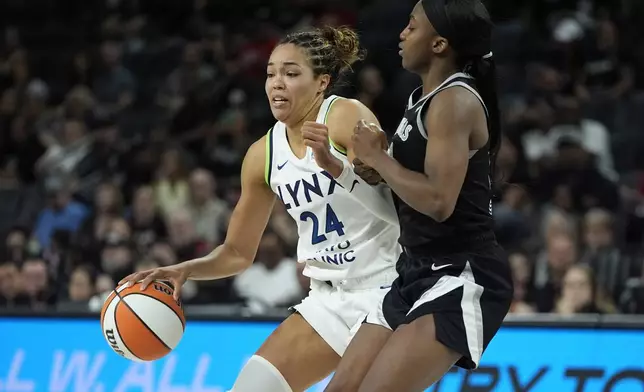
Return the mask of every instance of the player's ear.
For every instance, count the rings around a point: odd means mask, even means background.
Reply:
[[[324,94],[330,83],[330,75],[326,74],[324,74],[319,76],[318,81],[319,85],[318,86],[318,94]]]
[[[432,51],[437,54],[442,52],[445,51],[448,45],[448,42],[446,38],[439,36],[437,36],[432,42]]]

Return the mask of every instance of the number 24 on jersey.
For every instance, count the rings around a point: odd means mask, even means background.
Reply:
[[[343,236],[345,234],[344,229],[344,224],[340,221],[330,205],[327,202],[326,206],[325,229],[324,235],[320,233],[320,220],[312,211],[305,211],[300,214],[300,220],[304,222],[310,220],[313,224],[311,243],[314,245],[323,242],[327,240],[326,234],[337,232],[339,236]]]

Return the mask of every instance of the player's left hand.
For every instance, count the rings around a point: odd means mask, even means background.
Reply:
[[[314,122],[308,121],[303,124],[301,131],[304,142],[304,144],[312,149],[314,154],[314,158],[318,166],[325,170],[335,178],[339,177],[343,170],[343,163],[331,153],[329,140],[328,129],[326,125]]]
[[[354,129],[354,133],[352,137],[353,149],[355,156],[366,165],[373,168],[378,156],[382,154],[387,147],[387,141],[385,133],[375,124],[367,124],[364,120],[360,120]]]

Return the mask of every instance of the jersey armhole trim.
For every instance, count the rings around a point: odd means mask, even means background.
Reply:
[[[334,142],[330,137],[329,139],[330,145],[339,153],[345,156],[347,156],[347,150]]]
[[[266,151],[265,154],[265,174],[264,172],[265,181],[270,188],[270,182],[272,170],[273,140],[273,127],[267,133],[266,141],[265,146]]]
[[[338,152],[346,156],[347,154],[347,150],[334,142],[329,136],[329,142],[332,147]],[[339,97],[334,97],[329,104],[324,118],[324,124],[328,123],[327,122],[328,116],[335,102],[336,102],[341,98]]]

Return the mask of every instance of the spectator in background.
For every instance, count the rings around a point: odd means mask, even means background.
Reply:
[[[526,254],[522,252],[511,252],[508,258],[512,272],[514,287],[514,296],[510,311],[511,313],[528,314],[534,313],[537,310],[530,304],[526,302],[529,294],[532,266]]]
[[[537,257],[533,274],[533,281],[532,285],[533,293],[532,300],[536,305],[538,312],[549,312],[553,311],[557,294],[561,288],[564,276],[569,267],[577,262],[577,250],[574,241],[568,236],[562,235],[549,238],[546,242],[546,250]]]
[[[610,126],[614,126],[612,119],[621,102],[634,85],[634,75],[625,51],[624,45],[620,43],[618,30],[614,22],[604,15],[597,21],[594,32],[586,40],[583,56],[583,63],[576,87],[577,96],[589,105],[589,114],[601,120]]]
[[[560,153],[559,147],[563,141],[574,142],[593,156],[592,165],[600,172],[602,176],[610,180],[616,180],[616,173],[614,169],[612,154],[610,147],[610,134],[604,125],[598,122],[582,116],[580,103],[574,96],[568,95],[554,98],[552,104],[541,98],[536,105],[534,123],[540,127],[529,131],[524,134],[522,140],[526,157],[530,163],[551,166]]]
[[[287,250],[294,250],[296,249],[299,236],[297,230],[297,226],[292,217],[288,213],[283,203],[275,203],[271,215],[268,225],[271,231],[275,232],[281,238]],[[293,252],[289,252],[289,254]]]
[[[504,190],[501,202],[496,204],[493,209],[496,239],[506,249],[523,245],[528,240],[532,233],[531,224],[529,217],[529,209],[528,195],[523,187],[511,185]]]
[[[29,306],[31,302],[29,297],[22,292],[22,281],[18,267],[13,263],[4,263],[0,265],[0,306],[7,308],[22,307]]]
[[[191,216],[196,228],[196,232],[197,236],[207,242],[209,246],[213,247],[221,243],[221,235],[224,230],[229,210],[226,203],[216,197],[216,183],[214,178],[211,173],[203,169],[196,169],[191,173],[190,180],[190,201],[188,206]]]
[[[592,156],[592,163],[602,176],[611,181],[616,181],[618,177],[615,171],[613,158],[611,148],[611,140],[609,131],[603,123],[587,118],[583,115],[581,102],[573,95],[564,95],[557,98],[556,102],[557,120],[557,124],[553,126],[549,133],[554,140],[556,144],[560,144],[563,138],[567,138],[571,140],[577,141],[580,146]]]
[[[200,238],[196,230],[196,226],[189,211],[185,209],[178,209],[168,215],[168,237],[169,243],[175,251],[180,260],[189,260],[204,255],[211,250],[206,242]]]
[[[112,183],[101,183],[96,190],[94,198],[94,209],[90,215],[84,220],[77,234],[77,244],[83,251],[86,257],[92,259],[96,259],[99,253],[98,249],[100,244],[106,239],[112,223],[114,219],[122,216],[123,212],[123,197],[118,187]]]
[[[366,65],[358,75],[358,90],[357,99],[376,114],[380,122],[383,129],[393,133],[400,119],[397,111],[391,109],[397,105],[390,94],[385,93],[385,86],[382,74],[378,68],[372,65]]]
[[[593,273],[590,267],[583,265],[576,265],[568,269],[565,274],[561,285],[559,298],[556,303],[555,312],[561,315],[571,315],[581,313],[614,313],[616,309],[611,301],[607,300],[601,288],[596,285]]]
[[[585,248],[585,253],[581,260],[590,266],[594,274],[598,279],[597,284],[606,290],[606,294],[612,298],[614,302],[619,301],[625,283],[632,275],[630,258],[619,249],[615,243],[614,218],[610,212],[600,209],[591,209],[585,216],[583,222],[583,240]]]
[[[103,43],[101,47],[102,67],[101,71],[97,73],[96,77],[93,81],[92,88],[96,96],[98,103],[97,111],[102,115],[108,116],[118,114],[132,103],[134,99],[135,89],[135,79],[131,72],[122,65],[121,60],[121,56],[122,52],[120,43],[108,40]]]
[[[570,237],[573,241],[577,241],[577,232],[576,228],[577,224],[573,217],[560,209],[554,208],[544,209],[541,234],[541,245],[545,245],[549,241],[557,237],[562,236]]]
[[[21,277],[24,292],[27,296],[29,301],[29,306],[33,309],[37,309],[41,310],[46,308],[51,305],[55,304],[56,300],[56,296],[54,291],[51,286],[50,276],[46,263],[41,259],[29,259],[22,264]]]
[[[157,98],[159,105],[167,109],[170,115],[175,115],[185,103],[188,93],[193,91],[200,85],[214,80],[216,76],[216,69],[209,65],[203,62],[202,52],[202,48],[200,44],[195,42],[191,42],[185,45],[181,63],[168,77],[164,86],[160,92]]]
[[[66,95],[63,103],[60,107],[58,117],[62,120],[67,119],[79,121],[83,121],[90,117],[91,112],[95,105],[95,99],[90,89],[85,86],[76,86],[69,91]]]
[[[16,116],[12,120],[8,117],[3,119],[6,121],[5,134],[0,136],[0,140],[4,140],[0,148],[7,158],[12,157],[16,159],[19,178],[23,184],[33,183],[36,179],[35,171],[39,160],[45,152],[46,148],[39,138],[35,130],[26,123],[26,119],[22,116]]]
[[[110,221],[106,236],[106,240],[113,242],[121,241],[126,242],[131,242],[132,232],[130,227],[125,219],[121,217],[117,217]]]
[[[251,114],[247,107],[247,95],[242,89],[233,89],[228,95],[229,108],[223,111],[209,130],[206,135],[205,145],[203,146],[202,157],[205,166],[220,176],[232,176],[239,172],[241,168],[240,163],[242,161],[244,153],[250,145],[252,141],[249,137],[249,132],[248,128]]]
[[[159,208],[161,213],[166,217],[170,215],[173,211],[184,208],[188,205],[189,197],[189,190],[187,170],[183,157],[180,151],[176,149],[170,148],[165,150],[162,156],[159,170],[157,174],[157,180],[154,186],[156,204]]]
[[[69,88],[73,91],[75,88],[80,87],[90,86],[93,79],[93,71],[92,62],[89,55],[83,51],[81,51],[74,54],[69,66],[68,73],[65,78]]]
[[[175,252],[173,248],[167,242],[157,241],[150,246],[149,251],[147,256],[162,266],[168,266],[176,264],[179,261]]]
[[[48,198],[48,205],[41,212],[38,217],[35,225],[34,234],[40,245],[43,248],[48,246],[53,232],[58,229],[75,232],[89,213],[86,207],[72,199],[72,184],[70,179],[65,177],[52,177],[45,180],[45,187]]]
[[[553,166],[542,169],[537,186],[544,200],[551,200],[553,204],[569,212],[576,213],[583,213],[594,207],[600,207],[613,210],[619,207],[620,201],[616,184],[603,176],[595,167],[592,156],[581,145],[579,140],[572,136],[568,136],[558,141],[558,151]]]
[[[90,123],[92,128],[92,141],[89,154],[79,163],[75,171],[79,180],[79,187],[77,194],[86,199],[89,203],[97,187],[101,182],[117,180],[121,169],[123,160],[120,139],[120,130],[114,118],[107,118],[105,119],[95,119]]]
[[[67,120],[63,126],[61,138],[56,137],[51,134],[42,134],[41,138],[47,147],[46,151],[39,159],[36,164],[36,170],[41,176],[45,178],[62,175],[69,176],[76,174],[76,169],[79,163],[88,156],[91,150],[92,140],[87,134],[86,126],[83,122],[76,120]]]
[[[13,225],[17,222],[20,216],[20,208],[24,205],[25,193],[18,177],[16,159],[10,158],[3,161],[0,160],[0,232],[4,233]]]
[[[96,294],[92,296],[88,302],[88,306],[89,310],[95,312],[99,312],[110,293],[115,287],[114,280],[107,274],[102,274],[98,275],[96,279],[95,290]]]
[[[238,295],[246,300],[249,307],[254,311],[261,312],[266,309],[290,304],[296,298],[302,295],[301,286],[297,276],[296,261],[286,256],[281,241],[275,233],[266,232],[260,242],[255,263],[244,272],[234,278],[234,287]]]
[[[20,264],[27,258],[28,252],[28,238],[29,232],[25,228],[19,227],[14,227],[8,233],[5,241],[6,253],[6,260],[16,264]]]
[[[147,270],[157,268],[160,266],[155,260],[147,258],[145,258],[140,260],[135,263],[134,272],[138,272]]]
[[[37,254],[42,256],[48,266],[51,281],[56,285],[57,294],[60,288],[65,287],[68,282],[71,273],[76,266],[80,259],[79,252],[73,241],[73,234],[70,230],[58,229],[53,232],[49,245]]]
[[[19,101],[23,99],[29,82],[31,78],[31,71],[27,51],[20,49],[18,49],[9,56],[6,65],[9,71],[9,77],[11,84],[10,86],[15,90]]]
[[[113,240],[108,238],[101,252],[100,259],[101,262],[100,267],[106,273],[116,282],[129,274],[133,271],[133,266],[134,256],[128,242],[123,240]]]
[[[50,120],[56,114],[49,109],[47,104],[49,99],[49,89],[46,83],[40,79],[34,79],[29,82],[25,91],[25,99],[22,112],[28,124],[32,124],[36,130],[42,129]]]
[[[67,292],[68,305],[81,305],[82,308],[86,309],[90,300],[95,293],[95,278],[90,267],[82,265],[75,268],[71,274]]]
[[[162,217],[158,212],[154,197],[154,190],[152,186],[148,185],[142,185],[136,189],[133,199],[132,206],[128,220],[132,233],[133,244],[139,252],[144,253],[151,247],[153,243],[159,239],[167,237],[167,230],[165,222]]]

